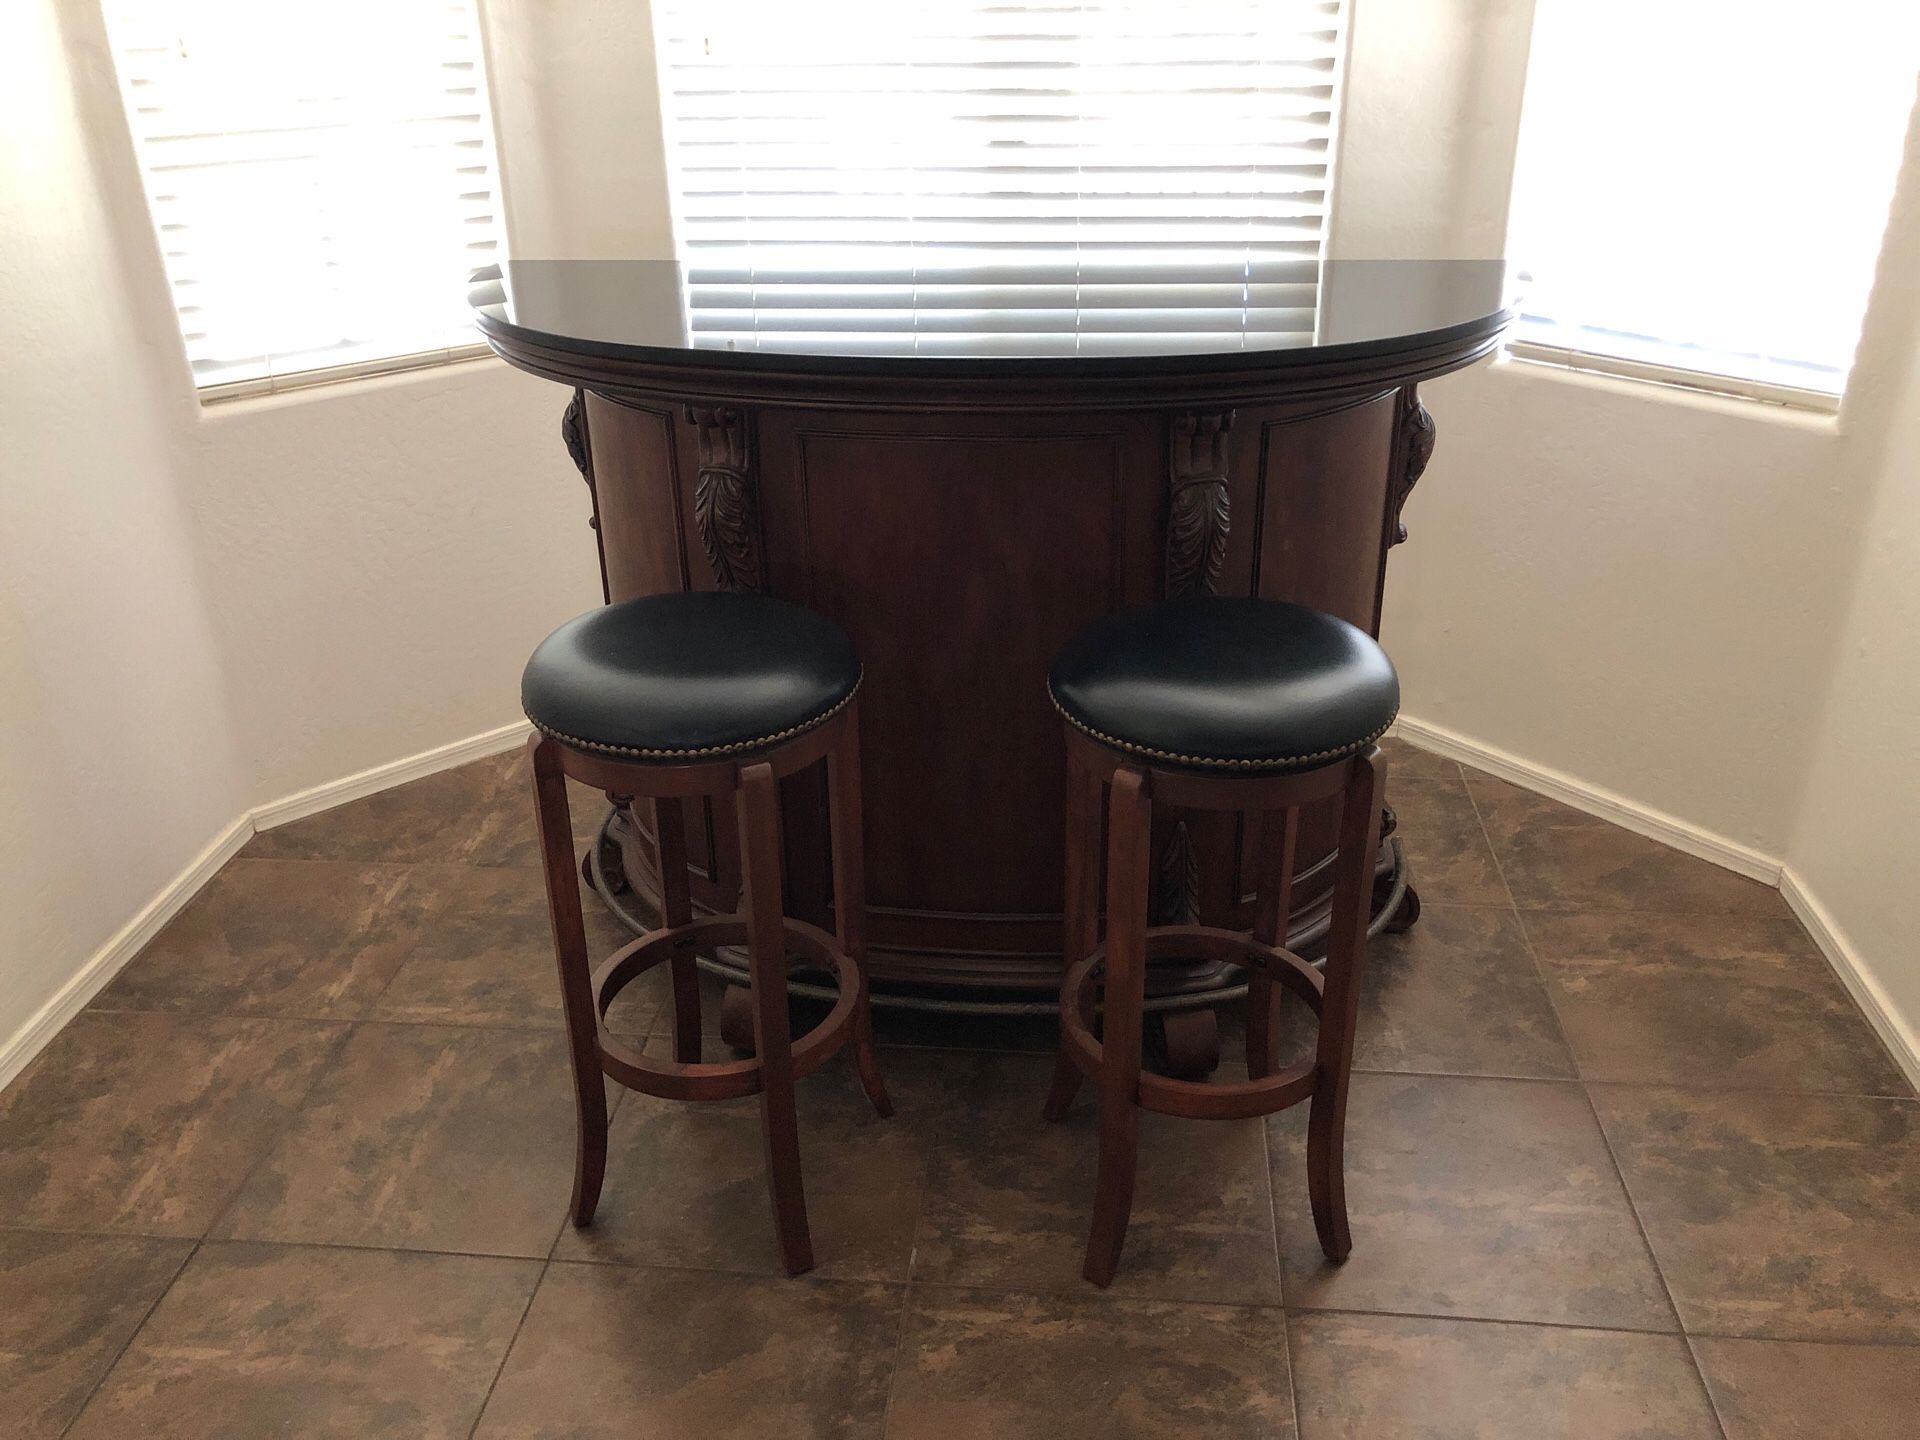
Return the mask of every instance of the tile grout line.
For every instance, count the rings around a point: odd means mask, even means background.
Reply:
[[[924,1148],[921,1157],[921,1176],[913,1226],[911,1230],[893,1359],[887,1381],[887,1394],[881,1417],[880,1440],[884,1440],[892,1424],[895,1398],[900,1371],[904,1359],[907,1332],[914,1313],[915,1288],[919,1246],[935,1162],[935,1148],[930,1145]]]
[[[882,1410],[879,1436],[884,1440],[892,1426],[895,1399],[900,1372],[904,1357],[907,1335],[914,1311],[914,1283],[912,1275],[913,1254],[910,1250],[907,1280],[903,1284],[898,1313],[895,1345],[887,1377],[887,1394]],[[916,1216],[915,1245],[917,1250],[918,1220]]]
[[[1691,1344],[1685,1341],[1685,1326],[1660,1259],[1654,1248],[1611,1138],[1601,1120],[1578,1057],[1568,1039],[1564,1021],[1527,921],[1516,900],[1512,911],[1563,1047],[1573,1066],[1579,1092],[1611,1164],[1619,1191],[1624,1199],[1678,1334],[1682,1337],[1689,1363],[1722,1440],[1726,1440],[1725,1428]],[[1514,894],[1485,819],[1469,784],[1466,792],[1504,889],[1512,901]]]
[[[59,1434],[64,1437],[73,1430],[151,1319],[154,1313],[198,1254],[204,1239],[196,1239],[179,1265],[161,1288],[111,1360],[103,1369]]]
[[[1567,1037],[1566,1028],[1531,932],[1516,901],[1513,907],[1514,916],[1563,1047],[1573,1065],[1578,1089],[1613,1169],[1619,1192],[1624,1199],[1677,1331],[1686,1332],[1672,1290],[1651,1240],[1614,1146],[1583,1077],[1579,1060]],[[1478,823],[1496,871],[1511,901],[1516,899],[1484,815],[1462,770],[1467,799]],[[1704,1389],[1706,1380],[1695,1362],[1695,1374]]]
[[[201,1232],[200,1242],[207,1240],[231,1212],[242,1194],[271,1156],[275,1154],[289,1134],[312,1094],[341,1061],[357,1027],[357,1022],[344,1022],[341,1033],[333,1042],[329,1053],[316,1065],[311,1079],[286,1111],[282,1123],[266,1142]]]
[[[1728,1426],[1712,1386],[1707,1382],[1704,1369],[1692,1336],[1682,1334],[1689,1358],[1698,1377],[1710,1411],[1719,1430],[1723,1440],[1729,1436]]]
[[[0,1233],[59,1235],[75,1238],[185,1241],[193,1246],[189,1259],[206,1245],[248,1245],[280,1250],[320,1250],[530,1264],[604,1270],[653,1271],[687,1275],[709,1275],[742,1280],[781,1281],[814,1286],[875,1286],[973,1292],[1136,1305],[1284,1313],[1291,1316],[1340,1315],[1573,1330],[1697,1339],[1920,1351],[1920,1337],[1745,1333],[1716,1330],[1659,1329],[1637,1326],[1432,1311],[1381,1309],[1134,1295],[1108,1296],[1103,1293],[1083,1293],[1083,1288],[1033,1288],[983,1281],[816,1275],[784,1278],[779,1272],[678,1264],[434,1249],[319,1240],[194,1238],[124,1232],[73,1230],[39,1230],[0,1226]]]
[[[1723,1440],[1727,1440],[1727,1432],[1687,1331],[1685,1321],[1681,1316],[1663,1265],[1653,1245],[1631,1187],[1628,1183],[1612,1138],[1601,1119],[1591,1092],[1583,1082],[1581,1092],[1615,1171],[1617,1181],[1626,1200],[1642,1243],[1681,1336],[1694,1375]]]
[[[1301,1433],[1299,1389],[1292,1354],[1292,1333],[1287,1307],[1287,1283],[1280,1239],[1281,1222],[1278,1212],[1278,1188],[1274,1185],[1270,1124],[1279,1112],[1258,1117],[1262,1155],[1262,1168],[1268,1193],[1267,1208],[1275,1268],[1276,1286],[1280,1299],[1278,1309],[1295,1440],[1299,1440]]]
[[[481,1400],[467,1434],[469,1440],[477,1433],[507,1365],[522,1333],[536,1297],[544,1285],[552,1266],[552,1260],[542,1261],[540,1271],[531,1286],[521,1313],[502,1353],[501,1358]]]

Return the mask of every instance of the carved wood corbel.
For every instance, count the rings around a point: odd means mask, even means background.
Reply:
[[[1169,598],[1218,593],[1224,569],[1231,514],[1228,486],[1228,438],[1234,414],[1232,410],[1209,412],[1183,412],[1172,418],[1169,463],[1170,504],[1166,548],[1165,594]]]
[[[590,499],[589,527],[595,532],[596,549],[601,573],[603,600],[611,600],[611,593],[605,555],[604,538],[601,534],[597,488],[594,472],[587,416],[587,397],[584,388],[576,388],[563,413],[560,428],[562,438],[569,455],[588,487]]]
[[[594,487],[594,474],[587,426],[586,405],[586,391],[576,387],[563,413],[560,429],[562,438],[570,457],[591,491]]]
[[[718,589],[729,591],[758,591],[762,583],[758,514],[749,469],[748,426],[746,414],[733,407],[689,403],[685,417],[697,430],[699,466],[694,499],[695,520]]]
[[[1402,518],[1404,506],[1428,465],[1435,447],[1438,427],[1419,398],[1417,385],[1406,385],[1399,393],[1396,431],[1401,437],[1401,462],[1394,480],[1391,523],[1393,536],[1390,545],[1404,543],[1409,537]]]
[[[1197,855],[1187,823],[1181,820],[1174,826],[1158,859],[1151,912],[1153,925],[1194,925],[1200,922],[1200,875]]]

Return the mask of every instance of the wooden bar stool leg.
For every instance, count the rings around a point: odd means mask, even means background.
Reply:
[[[1143,773],[1124,767],[1113,775],[1110,800],[1105,973],[1105,1017],[1102,1038],[1100,1154],[1093,1216],[1083,1273],[1088,1281],[1104,1287],[1113,1280],[1129,1220],[1137,1168],[1139,1087],[1143,1030],[1151,809]]]
[[[1293,877],[1297,856],[1299,813],[1297,808],[1263,815],[1260,842],[1260,901],[1252,937],[1264,946],[1282,946],[1291,909]],[[1265,969],[1249,970],[1246,1017],[1246,1063],[1250,1079],[1264,1078],[1276,1072],[1279,1004],[1284,995]]]
[[[1379,800],[1385,773],[1385,761],[1377,749],[1351,760],[1343,798],[1330,935],[1317,1049],[1317,1079],[1311,1102],[1308,1138],[1308,1182],[1316,1231],[1325,1254],[1336,1263],[1346,1259],[1352,1248],[1345,1197],[1343,1151],[1344,1125],[1357,1019],[1360,974],[1364,958],[1380,822]]]
[[[596,1016],[590,984],[591,963],[586,942],[565,777],[556,743],[537,734],[529,748],[535,784],[535,810],[576,1095],[577,1127],[576,1170],[570,1213],[573,1225],[583,1227],[591,1222],[602,1187],[607,1159],[608,1111]]]
[[[738,825],[743,877],[743,908],[747,918],[750,986],[768,1178],[776,1232],[783,1262],[789,1275],[805,1272],[814,1265],[802,1183],[790,1028],[777,786],[770,766],[764,762],[742,768],[737,798]]]
[[[663,925],[670,928],[688,924],[693,919],[682,805],[678,797],[662,797],[651,800],[661,891]],[[697,960],[692,950],[673,955],[668,961],[673,993],[673,1029],[675,1061],[682,1064],[700,1063],[702,1053],[701,1008]]]
[[[1101,781],[1069,758],[1066,795],[1065,880],[1063,912],[1063,970],[1072,968],[1098,944],[1099,858]],[[1057,1122],[1065,1117],[1080,1087],[1082,1074],[1067,1053],[1063,1037],[1058,1050],[1052,1084],[1043,1111],[1044,1119]],[[1085,992],[1090,1002],[1090,985]]]
[[[857,702],[850,702],[842,722],[844,733],[828,757],[830,842],[833,860],[836,937],[842,950],[851,958],[860,980],[853,1018],[853,1051],[860,1084],[876,1114],[885,1119],[894,1113],[878,1067],[874,1038],[865,947],[866,903],[864,848],[864,816],[861,788]]]

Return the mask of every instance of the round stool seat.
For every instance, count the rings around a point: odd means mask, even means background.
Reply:
[[[806,609],[754,593],[667,593],[606,606],[564,624],[537,647],[522,676],[523,709],[537,728],[564,746],[643,762],[686,763],[737,755],[782,742],[827,720],[851,698],[861,679],[861,665],[852,641],[837,625]]]
[[[1052,699],[1067,721],[1102,743],[1171,767],[1274,772],[1322,766],[1368,747],[1389,727],[1400,705],[1397,675],[1385,652],[1366,633],[1338,618],[1295,604],[1247,598],[1202,597],[1173,601],[1100,620],[1074,637],[1060,653],[1048,678]]]

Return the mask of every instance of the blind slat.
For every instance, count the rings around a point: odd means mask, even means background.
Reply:
[[[977,0],[842,0],[799,7],[753,0],[654,0],[689,332],[695,344],[890,353],[989,354],[1116,350],[1143,335],[1172,350],[1310,341],[1315,324],[1345,17],[1344,0],[1117,0],[1079,5]]]
[[[499,210],[490,120],[474,0],[335,0],[325,8],[247,5],[228,0],[106,0],[109,31],[191,368],[202,387],[458,348],[474,339],[464,292],[472,269],[496,259]]]

